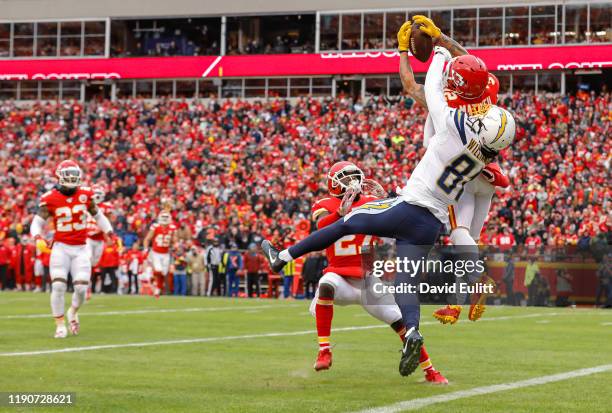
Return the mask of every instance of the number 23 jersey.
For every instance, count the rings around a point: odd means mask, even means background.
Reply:
[[[72,195],[65,195],[56,188],[49,191],[42,196],[39,205],[41,207],[46,207],[52,217],[53,217],[55,230],[54,235],[54,241],[64,243],[70,245],[85,245],[88,235],[88,220],[89,216],[88,209],[92,201],[92,197],[93,193],[89,187],[79,187]]]
[[[328,262],[328,266],[323,273],[332,272],[345,277],[354,277],[359,278],[363,277],[361,254],[362,247],[375,244],[376,239],[369,235],[358,234],[344,236],[326,249],[326,254]],[[312,207],[312,215],[314,220],[317,220],[324,211],[331,214],[338,210],[342,201],[340,198],[332,197],[317,200]],[[353,204],[351,210],[352,210],[368,202],[376,200],[378,198],[368,195],[362,195]]]

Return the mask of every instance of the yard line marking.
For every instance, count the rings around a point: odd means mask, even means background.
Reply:
[[[315,334],[314,330],[304,330],[306,331],[286,332],[278,332],[254,334],[235,336],[206,337],[199,338],[132,343],[113,344],[65,348],[22,352],[16,352],[0,353],[1,357],[12,357],[64,353],[87,351],[119,348],[142,347],[169,345],[213,342],[228,341],[244,339],[264,338],[275,337],[285,337]],[[345,327],[333,329],[333,332],[340,332],[366,330],[380,328],[389,328],[386,324]],[[522,316],[512,316],[492,317],[485,320],[494,321],[523,318],[528,318],[541,315],[539,314],[531,314]],[[438,321],[428,321],[420,323],[420,325],[439,325]]]
[[[356,413],[391,413],[415,410],[438,403],[442,403],[465,398],[527,387],[541,385],[570,379],[610,371],[612,371],[612,364],[598,366],[571,371],[550,375],[537,377],[525,380],[480,387],[434,396],[403,401],[391,405],[362,410]]]
[[[605,322],[601,323],[601,325],[606,326],[612,326],[612,322]]]
[[[9,353],[0,353],[0,356],[10,357],[36,355],[77,352],[96,350],[122,348],[155,346],[179,344],[184,344],[227,341],[257,338],[284,337],[315,334],[314,330],[304,330],[306,331],[286,332],[278,332],[232,336],[211,337],[190,339],[173,340],[148,342],[103,345],[80,347],[74,347],[58,349],[34,351]],[[334,330],[335,332],[359,330],[365,330],[379,328],[388,328],[388,325],[372,325],[368,326],[359,326],[339,328]]]
[[[196,307],[190,308],[168,309],[134,310],[95,312],[84,312],[78,314],[81,316],[94,316],[125,315],[138,314],[161,313],[194,312],[233,311],[248,311],[272,308],[300,307],[296,304],[287,305],[266,305],[254,306],[234,307],[230,306],[222,307]],[[34,314],[10,315],[0,316],[0,319],[21,319],[44,318],[51,318],[50,313],[44,313],[42,314]]]

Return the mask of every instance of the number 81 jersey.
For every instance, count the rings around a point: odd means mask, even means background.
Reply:
[[[486,164],[491,161],[482,154],[475,127],[469,122],[473,122],[462,110],[450,109],[447,113],[446,125],[443,130],[439,131],[431,138],[424,156],[419,162],[410,177],[406,185],[400,192],[401,197],[406,202],[426,208],[444,224],[448,224],[448,212],[447,207],[458,200],[463,192],[465,185],[479,175]]]
[[[89,215],[88,210],[91,203],[93,193],[89,187],[80,187],[71,195],[65,195],[56,188],[49,191],[42,196],[39,205],[41,207],[46,207],[51,216],[53,217],[55,230],[54,235],[54,241],[64,243],[70,245],[85,245],[88,235],[88,223]]]

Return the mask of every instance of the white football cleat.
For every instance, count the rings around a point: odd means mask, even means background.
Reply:
[[[67,313],[67,319],[69,324],[70,330],[73,335],[78,335],[80,328],[78,314],[74,312],[72,307],[70,307]]]
[[[56,331],[54,337],[55,338],[65,338],[67,337],[68,333],[66,326],[63,324],[56,326]]]

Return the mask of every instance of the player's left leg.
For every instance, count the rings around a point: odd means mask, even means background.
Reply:
[[[80,247],[74,246],[74,248],[70,271],[73,277],[74,292],[73,293],[71,306],[67,313],[67,317],[72,335],[79,335],[80,327],[78,312],[85,301],[90,279],[91,269],[91,264],[90,249],[85,246]]]
[[[409,204],[398,198],[380,200],[366,203],[355,209],[348,215],[332,224],[314,232],[296,244],[280,252],[273,248],[267,240],[262,241],[262,246],[264,254],[269,261],[273,271],[278,273],[287,263],[308,253],[325,249],[344,236],[352,234],[361,234],[372,235],[381,237],[396,238],[406,229],[400,225],[407,217]]]

